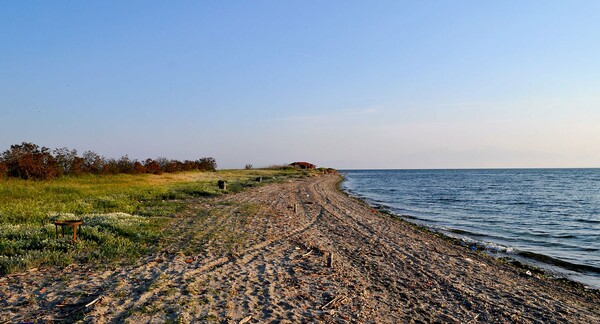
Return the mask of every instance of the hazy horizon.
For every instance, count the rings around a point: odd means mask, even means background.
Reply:
[[[587,168],[600,167],[600,21],[600,1],[443,2],[279,1],[234,2],[84,1],[6,1],[0,3],[1,50],[0,55],[0,116],[0,151],[25,141],[52,148],[67,147],[83,152],[89,149],[107,157],[195,159],[212,155],[220,168],[243,168],[247,163],[257,167],[301,161],[342,169]]]

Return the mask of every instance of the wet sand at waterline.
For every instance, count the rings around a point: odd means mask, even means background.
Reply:
[[[482,254],[454,244],[438,235],[374,210],[364,203],[349,197],[337,189],[340,176],[324,175],[263,186],[217,198],[201,198],[190,200],[185,210],[177,215],[172,225],[181,235],[171,238],[161,251],[129,265],[83,266],[74,264],[64,269],[53,268],[37,269],[0,278],[0,322],[60,320],[91,322],[163,322],[167,321],[256,323],[271,322],[432,322],[557,322],[600,323],[600,294],[576,284],[546,278],[536,272],[532,274]]]

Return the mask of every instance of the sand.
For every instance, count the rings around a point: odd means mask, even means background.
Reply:
[[[253,323],[276,322],[349,322],[372,323],[427,322],[473,323],[484,322],[561,322],[600,323],[600,293],[564,281],[548,279],[536,271],[532,274],[475,251],[471,251],[437,235],[375,210],[364,203],[349,197],[337,189],[338,175],[325,175],[264,186],[218,198],[204,198],[190,201],[187,210],[178,215],[173,225],[182,235],[173,238],[158,252],[126,266],[72,265],[64,269],[53,268],[37,269],[0,278],[0,322],[39,321],[56,321],[162,323],[167,321]],[[189,230],[200,224],[212,234],[203,236]],[[237,241],[223,233],[235,233],[245,239]],[[215,211],[211,217],[200,217],[205,210]]]

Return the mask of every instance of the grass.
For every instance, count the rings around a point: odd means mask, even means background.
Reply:
[[[210,197],[240,191],[259,184],[255,179],[262,176],[261,184],[293,177],[308,176],[307,171],[289,170],[226,170],[215,172],[188,172],[158,175],[117,175],[109,176],[87,175],[79,177],[65,177],[48,181],[31,181],[15,179],[0,180],[0,274],[6,274],[40,266],[53,265],[63,266],[75,262],[110,262],[135,259],[164,243],[167,229],[175,214],[185,209],[186,200],[197,197]],[[77,242],[70,242],[71,233],[66,233],[64,238],[56,238],[53,220],[83,219],[84,225]],[[228,191],[218,189],[216,180],[227,180]]]

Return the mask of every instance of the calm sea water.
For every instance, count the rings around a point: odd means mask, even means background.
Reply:
[[[476,248],[486,250],[498,255],[506,255],[538,265],[556,273],[584,283],[594,288],[600,288],[600,169],[496,169],[492,170],[345,170],[341,173],[347,178],[341,186],[347,191],[374,204],[383,206],[409,220],[462,239]]]

